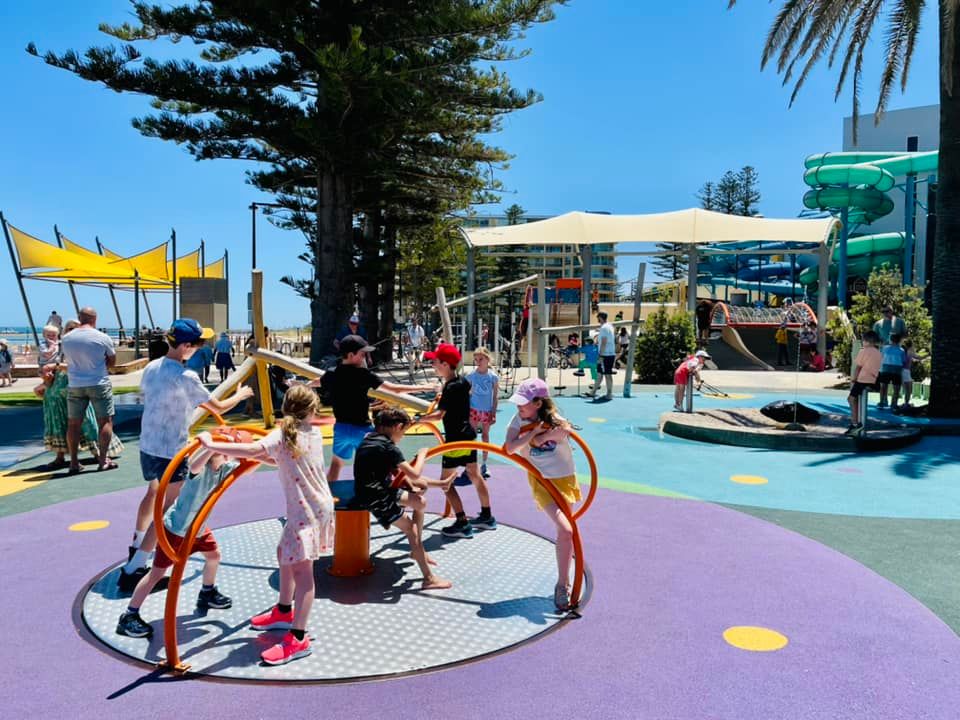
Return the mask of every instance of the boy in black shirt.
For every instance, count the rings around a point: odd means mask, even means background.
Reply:
[[[396,443],[402,439],[411,420],[403,410],[386,408],[376,413],[374,431],[364,438],[357,450],[354,466],[355,499],[371,513],[384,528],[396,527],[406,535],[411,551],[423,574],[422,590],[451,588],[452,583],[433,574],[430,566],[436,563],[425,552],[422,541],[423,524],[426,505],[423,493],[430,484],[438,484],[421,476],[427,448],[420,450],[413,464],[406,462]],[[413,509],[412,518],[404,513],[406,508]]]
[[[445,488],[446,497],[456,514],[456,520],[453,524],[443,528],[442,533],[449,537],[472,537],[474,527],[493,530],[498,525],[491,513],[488,487],[479,470],[476,450],[457,450],[443,454],[441,482]],[[423,416],[421,420],[443,419],[445,442],[476,440],[476,431],[469,422],[471,387],[469,381],[457,375],[457,369],[461,360],[460,352],[452,344],[440,343],[435,351],[425,353],[424,358],[430,361],[435,372],[445,382],[436,412]],[[461,500],[453,482],[458,473],[457,468],[465,466],[467,475],[477,491],[481,507],[479,515],[468,521]]]
[[[331,399],[335,422],[333,434],[333,456],[327,476],[328,482],[335,482],[345,461],[350,460],[365,436],[374,429],[370,422],[368,390],[382,387],[387,390],[400,393],[413,392],[429,392],[435,390],[434,386],[408,386],[386,382],[366,367],[367,354],[375,349],[358,335],[348,335],[340,341],[341,360],[334,370],[326,372],[321,378],[310,383],[313,388],[319,386]]]

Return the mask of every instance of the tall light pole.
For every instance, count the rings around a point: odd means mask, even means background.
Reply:
[[[256,240],[256,215],[258,207],[283,207],[281,203],[267,202],[251,202],[249,208],[251,212],[251,265],[252,269],[256,269],[257,265]]]

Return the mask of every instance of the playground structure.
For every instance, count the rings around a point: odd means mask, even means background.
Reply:
[[[165,602],[164,629],[165,660],[161,665],[162,669],[184,674],[190,667],[181,660],[177,637],[177,608],[181,585],[193,542],[214,507],[239,477],[255,469],[260,463],[248,460],[240,462],[219,487],[207,497],[193,521],[178,552],[173,550],[163,524],[164,500],[169,483],[180,462],[199,446],[199,441],[193,438],[169,464],[160,482],[154,510],[154,525],[157,529],[158,545],[174,562]],[[587,494],[577,510],[573,510],[552,484],[530,463],[523,458],[505,452],[504,448],[481,442],[462,442],[444,443],[438,427],[428,422],[418,422],[412,427],[425,426],[440,443],[427,451],[428,459],[452,450],[473,450],[489,452],[516,463],[540,484],[549,494],[570,524],[573,536],[574,560],[573,582],[570,593],[571,610],[579,606],[584,588],[586,569],[582,542],[577,521],[590,507],[597,491],[598,473],[594,458],[583,439],[573,431],[569,436],[583,451],[589,464],[591,481]],[[217,425],[213,432],[215,438],[221,439],[238,432],[246,432],[253,438],[265,436],[273,424],[273,410],[268,378],[268,365],[278,365],[310,380],[322,377],[323,371],[302,362],[268,350],[256,349],[212,395],[219,398],[229,395],[246,379],[255,375],[260,385],[263,416],[263,425],[228,426],[223,418],[213,414]],[[368,511],[354,508],[339,498],[336,507],[337,516],[333,567],[331,574],[341,577],[354,577],[370,572],[369,551],[370,522]],[[379,390],[369,390],[368,397],[421,413],[428,413],[434,405],[420,398]],[[255,337],[259,343],[264,340],[262,317],[262,273],[254,269],[252,281],[252,307]],[[212,412],[209,407],[200,406],[191,418],[191,428],[195,430]],[[449,330],[449,316],[441,302],[442,314],[446,315]]]
[[[753,369],[774,370],[776,347],[773,340],[774,331],[784,322],[789,330],[789,357],[797,358],[797,342],[795,333],[807,322],[817,325],[816,313],[805,303],[797,302],[783,308],[758,308],[747,306],[737,306],[719,302],[714,305],[711,315],[711,338],[709,350],[714,363],[722,370]]]

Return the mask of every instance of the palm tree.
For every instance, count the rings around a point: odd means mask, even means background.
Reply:
[[[775,59],[778,73],[783,75],[784,85],[795,79],[790,103],[793,103],[812,68],[825,58],[830,68],[840,61],[834,99],[840,95],[851,72],[855,140],[864,56],[870,36],[878,26],[885,26],[885,63],[881,75],[875,119],[880,119],[895,83],[906,86],[924,8],[932,4],[924,0],[785,0],[766,38],[760,68]],[[960,321],[956,304],[960,296],[960,55],[955,50],[960,42],[960,0],[938,0],[940,42],[940,143],[936,233],[932,283],[933,329],[930,414],[941,417],[960,417]],[[737,0],[729,0],[729,7],[733,7]]]

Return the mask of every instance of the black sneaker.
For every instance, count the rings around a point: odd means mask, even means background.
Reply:
[[[442,528],[441,533],[447,537],[452,537],[471,538],[473,535],[473,529],[470,522],[466,519],[462,521],[458,520],[449,526]]]
[[[469,520],[470,524],[473,528],[478,528],[488,530],[495,530],[497,527],[497,521],[492,514],[485,515],[481,514]]]
[[[153,634],[153,628],[144,622],[138,613],[134,612],[124,612],[120,617],[116,630],[117,634],[135,638],[151,638]]]
[[[148,570],[145,566],[134,571],[128,574],[122,567],[117,583],[119,590],[124,593],[132,593],[139,581],[147,574]]]
[[[852,436],[856,435],[860,433],[862,429],[862,425],[858,424],[851,424],[845,432],[844,434],[848,436]]]
[[[138,548],[135,547],[131,545],[132,546],[128,546],[128,563],[132,560],[135,553]]]
[[[198,595],[197,607],[203,609],[229,609],[232,605],[232,600],[228,597],[220,593],[215,586],[209,590],[201,590]]]

